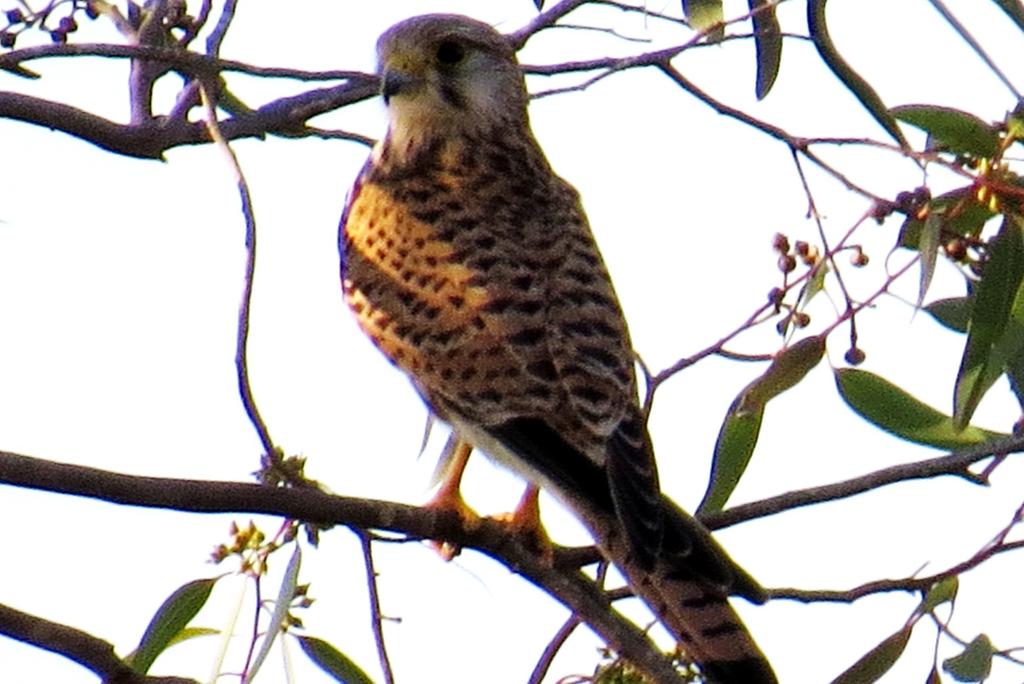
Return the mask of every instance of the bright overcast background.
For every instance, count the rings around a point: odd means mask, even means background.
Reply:
[[[236,311],[242,286],[244,228],[231,170],[213,145],[172,150],[164,163],[121,158],[59,133],[0,120],[0,449],[127,473],[246,481],[259,464],[260,446],[238,399],[233,361]],[[817,243],[806,200],[785,145],[720,116],[651,69],[618,74],[583,92],[538,99],[530,106],[534,129],[556,170],[579,188],[644,361],[656,371],[713,343],[748,316],[780,280],[770,242],[775,231]],[[260,241],[249,361],[254,394],[273,437],[288,453],[308,456],[308,474],[341,494],[422,503],[443,434],[418,458],[427,412],[408,384],[359,334],[340,297],[335,233],[345,196],[368,150],[354,142],[272,139],[233,143],[252,189]],[[131,651],[163,597],[189,579],[226,572],[206,560],[237,517],[145,510],[6,487],[0,490],[4,550],[0,571],[0,603],[77,627]],[[766,586],[843,589],[874,579],[937,571],[968,557],[1008,522],[1019,501],[1021,466],[1007,462],[987,489],[952,479],[894,486],[868,495],[747,523],[718,534],[733,556]],[[447,564],[422,543],[376,546],[384,608],[388,642],[399,682],[523,682],[567,612],[519,577],[472,551]],[[1014,106],[1013,98],[925,0],[833,0],[829,24],[840,51],[893,105],[918,102],[957,106],[992,121]],[[373,70],[375,37],[394,22],[427,11],[462,11],[512,32],[536,15],[531,2],[410,2],[242,2],[222,55],[263,66]],[[824,363],[804,383],[769,406],[757,451],[733,504],[840,479],[936,453],[879,433],[845,409]],[[754,48],[749,40],[688,52],[675,65],[714,96],[798,135],[885,137],[856,101],[825,71],[809,42],[787,39],[778,83],[764,103],[754,101]],[[907,619],[917,599],[901,595],[868,598],[851,605],[736,605],[785,684],[827,682]],[[731,400],[764,367],[711,358],[679,375],[659,390],[651,423],[665,490],[691,510],[704,492],[714,439]],[[889,298],[859,320],[866,365],[944,411],[949,408],[962,340],[904,302]],[[302,579],[318,602],[302,615],[308,633],[333,642],[379,680],[358,542],[341,528],[324,533],[320,550],[305,555]],[[605,7],[571,15],[571,23],[608,27],[650,46],[592,32],[553,30],[533,39],[521,54],[523,63],[540,64],[681,43],[688,34],[655,20]],[[76,59],[35,62],[44,78],[34,84],[0,72],[0,86],[75,104],[120,121],[127,118],[125,61]],[[1000,649],[1019,645],[1024,602],[1010,555],[965,576],[953,628],[968,640],[985,630]],[[920,170],[891,154],[831,148],[825,154],[871,191],[890,198],[923,182]],[[95,682],[93,675],[60,657],[0,638],[0,682]],[[1021,36],[992,2],[948,2],[1012,77],[1024,51]],[[508,510],[519,499],[519,481],[476,457],[467,473],[466,498],[485,514]],[[809,172],[811,187],[833,241],[850,228],[869,206],[818,171]],[[156,664],[154,672],[208,678],[220,642],[210,637],[176,647]],[[874,268],[851,280],[861,297],[872,293],[899,227],[896,220],[860,229]],[[931,663],[932,631],[923,623],[887,682],[924,681]],[[383,107],[374,99],[316,122],[377,137],[384,131]],[[588,673],[598,658],[596,639],[581,630],[556,662],[553,674]],[[229,579],[219,584],[197,624],[223,629],[245,584]],[[252,106],[303,88],[294,83],[230,76],[233,91]],[[1016,417],[1010,393],[999,384],[976,417],[976,424],[1007,431]],[[545,517],[556,540],[583,543],[580,529],[547,500]],[[782,343],[769,325],[731,346],[736,352],[771,353]],[[784,30],[805,34],[804,2],[784,2],[778,11]],[[285,643],[299,682],[325,681],[292,643]],[[930,297],[961,295],[953,269],[941,264]],[[285,682],[279,654],[273,654],[258,680]],[[997,662],[991,682],[1020,681],[1020,671]],[[252,613],[250,591],[235,642],[244,647]],[[821,326],[835,313],[823,297],[810,312]],[[829,359],[842,366],[843,331],[830,340]],[[533,92],[579,81],[530,78]],[[80,39],[117,40],[111,29],[93,26]],[[270,596],[286,561],[282,556],[265,587]],[[744,14],[746,2],[726,2],[727,17]],[[917,283],[913,274],[901,291],[912,301]],[[649,8],[678,15],[677,1]],[[244,653],[236,652],[226,669],[240,668]],[[271,534],[279,521],[256,520]]]

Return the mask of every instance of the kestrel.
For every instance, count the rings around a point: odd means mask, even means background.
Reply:
[[[390,124],[386,135],[375,148],[350,194],[339,239],[345,297],[364,331],[394,364],[405,372],[428,405],[461,439],[555,495],[586,525],[602,552],[621,570],[634,591],[673,632],[709,681],[719,684],[771,684],[777,681],[768,663],[726,599],[732,593],[762,603],[764,591],[726,556],[704,527],[661,494],[651,445],[637,394],[633,352],[625,320],[575,189],[555,174],[529,128],[527,91],[511,42],[487,24],[457,15],[426,15],[403,21],[383,34],[378,43],[379,72]]]

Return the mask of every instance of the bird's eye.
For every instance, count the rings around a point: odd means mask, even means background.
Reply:
[[[436,57],[439,63],[443,65],[452,66],[457,64],[462,61],[465,56],[465,48],[459,43],[452,40],[445,40],[438,45],[436,53]]]

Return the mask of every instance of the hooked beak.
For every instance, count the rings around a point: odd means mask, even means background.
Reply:
[[[408,93],[416,89],[420,83],[420,79],[405,72],[394,70],[386,70],[383,74],[381,80],[381,87],[380,91],[386,104],[390,102],[391,98],[395,96]]]

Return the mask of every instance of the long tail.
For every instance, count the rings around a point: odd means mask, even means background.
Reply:
[[[662,550],[651,567],[637,560],[615,520],[589,520],[600,545],[609,559],[622,571],[633,590],[677,637],[685,652],[700,668],[709,684],[777,684],[777,680],[769,663],[728,601],[728,595],[739,595],[759,604],[764,601],[763,591],[756,582],[738,567],[700,524],[665,498],[664,511],[665,536]]]
[[[620,568],[635,593],[674,634],[710,684],[778,684],[771,667],[727,599],[733,594],[761,604],[765,600],[763,589],[728,556],[702,524],[662,495],[649,471],[647,484],[634,476],[644,468],[629,468],[630,463],[653,462],[649,441],[641,429],[632,435],[643,437],[638,442],[625,439],[614,443],[624,461],[609,459],[612,466],[626,464],[611,471],[583,455],[541,420],[517,418],[489,429],[490,434],[537,470],[590,530],[607,559]],[[628,525],[635,517],[644,520],[651,509],[657,525]]]

